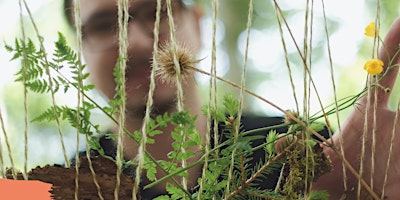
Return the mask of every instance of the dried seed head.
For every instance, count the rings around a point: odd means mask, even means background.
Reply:
[[[284,117],[284,123],[289,124],[295,124],[298,123],[287,115]],[[288,113],[294,117],[297,118],[299,117],[299,114],[296,112],[289,110],[287,110]]]
[[[168,83],[175,83],[178,71],[176,69],[174,62],[174,54],[173,43],[169,42],[162,45],[161,46],[158,52],[155,56],[155,58],[158,64],[158,68],[156,70],[156,75],[164,81]],[[199,61],[195,59],[195,58],[189,49],[185,46],[179,43],[175,44],[176,50],[176,54],[180,69],[180,76],[182,81],[192,77],[191,71]]]

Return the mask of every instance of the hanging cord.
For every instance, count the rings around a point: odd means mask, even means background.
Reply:
[[[119,58],[117,62],[117,67],[119,67],[119,74],[117,74],[115,78],[120,80],[120,85],[118,85],[118,91],[116,92],[120,94],[119,116],[118,123],[117,153],[116,158],[117,171],[116,172],[116,184],[114,192],[114,196],[115,200],[118,200],[120,185],[120,177],[122,173],[122,159],[124,159],[123,154],[123,140],[126,106],[126,85],[125,74],[127,57],[128,37],[127,33],[129,14],[128,10],[129,8],[129,0],[118,0],[118,23],[119,47]]]
[[[396,132],[400,109],[400,102],[399,104],[398,102],[397,107],[395,114],[395,117],[393,121],[393,127],[392,132],[390,145],[389,149],[387,162],[386,166],[384,179],[383,184],[381,191],[382,192],[381,197],[381,199],[384,199],[385,189],[385,188],[387,184],[388,175],[389,171],[389,167],[393,152],[393,149],[395,141]],[[397,65],[393,65],[393,62],[398,55],[400,51],[400,50],[397,50],[397,51],[389,61],[387,64],[387,68],[390,68],[390,66],[395,66]],[[395,86],[393,86],[392,90],[395,89]],[[396,81],[394,84],[396,85]],[[384,47],[384,42],[383,45]]]
[[[213,16],[213,23],[212,46],[212,51],[211,70],[210,74],[211,74],[209,82],[210,86],[209,99],[209,103],[207,111],[207,128],[206,137],[204,161],[202,172],[202,176],[199,188],[198,200],[202,200],[201,196],[203,192],[203,187],[206,177],[206,172],[208,167],[208,163],[210,147],[211,122],[213,123],[214,129],[214,147],[218,146],[218,137],[219,139],[218,133],[217,110],[217,102],[216,98],[217,94],[216,79],[216,36],[217,23],[218,9],[218,0],[212,0]],[[213,107],[215,115],[213,115],[211,111],[212,107]],[[216,156],[218,158],[218,152]]]
[[[296,112],[299,113],[299,105],[297,97],[296,90],[294,82],[291,68],[289,59],[288,54],[287,48],[283,33],[282,25],[278,12],[278,8],[277,10],[276,4],[274,4],[276,17],[278,22],[281,39],[282,44],[285,56],[286,65],[288,70],[289,79],[291,84],[293,95],[296,107]]]
[[[7,178],[6,175],[6,169],[4,163],[3,154],[3,150],[1,138],[0,136],[0,174],[1,178]]]
[[[85,134],[86,146],[86,156],[88,160],[88,162],[89,168],[93,178],[93,180],[97,190],[97,194],[100,200],[104,200],[104,198],[102,194],[101,188],[98,182],[97,177],[95,171],[93,167],[92,161],[90,157],[90,151],[89,138],[88,134]],[[76,195],[75,198],[77,199],[78,196]],[[77,194],[77,190],[76,193]],[[77,177],[78,179],[78,176]]]
[[[181,69],[179,61],[177,55],[177,43],[175,35],[175,28],[172,10],[171,0],[167,0],[167,9],[168,19],[170,30],[171,42],[173,50],[174,56],[174,61],[176,73],[177,96],[177,101],[178,99],[177,105],[178,111],[183,111],[184,109],[183,96],[183,89],[181,81],[182,80],[181,73]]]
[[[382,88],[376,87],[372,89],[374,90],[374,95],[373,114],[372,135],[372,139],[371,154],[372,152],[371,159],[371,169],[370,186],[373,191],[374,188],[374,183],[375,165],[375,161],[376,143],[376,130],[377,126],[376,124],[377,120],[378,100],[378,90]],[[378,81],[376,78],[375,83],[376,84],[378,85]]]
[[[74,15],[74,19],[76,31],[77,52],[78,60],[78,78],[79,82],[77,88],[77,124],[80,124],[81,120],[80,112],[81,108],[81,104],[84,100],[85,95],[83,90],[82,73],[81,66],[80,68],[82,57],[81,59],[82,51],[82,29],[80,11],[80,0],[73,0]],[[76,149],[75,160],[76,160],[75,167],[76,174],[75,179],[75,191],[74,196],[76,200],[78,200],[79,188],[79,175],[80,159],[79,154],[80,138],[79,127],[77,130],[76,142],[77,141],[76,145]],[[97,190],[98,196],[101,200],[105,200],[104,199],[101,193],[101,189],[96,177],[96,174],[94,170],[91,158],[90,151],[89,142],[89,138],[87,134],[85,134],[86,144],[86,155],[88,162],[89,168],[93,178],[93,180]]]
[[[303,118],[306,122],[306,125],[309,126],[310,122],[309,118],[310,114],[311,100],[311,87],[312,77],[311,73],[312,67],[312,41],[313,37],[312,33],[313,27],[313,5],[314,1],[307,0],[306,3],[305,19],[304,34],[304,57],[306,60],[308,56],[308,65],[307,63],[307,59],[304,63],[304,105],[304,109]],[[305,172],[304,182],[305,194],[307,194],[307,188],[309,187],[308,183],[309,179],[309,170],[311,170],[311,173],[314,174],[314,167],[309,168],[310,163],[309,158],[311,159],[311,165],[314,165],[314,161],[312,153],[313,153],[309,145],[305,142],[310,139],[310,135],[306,131],[302,131],[303,144],[305,147],[306,160],[305,161]]]
[[[213,10],[214,14],[213,19],[213,27],[212,56],[212,63],[211,70],[213,73],[210,80],[210,87],[213,86],[214,94],[212,95],[210,91],[210,101],[212,96],[214,103],[214,108],[216,112],[217,110],[217,105],[218,107],[217,98],[217,81],[216,62],[217,58],[216,56],[217,52],[216,45],[216,34],[217,24],[218,4],[218,0],[215,0],[215,2],[213,2]],[[217,114],[215,111],[214,122],[214,147],[218,146],[219,131],[218,126]],[[216,156],[218,157],[218,150]]]
[[[5,126],[4,120],[3,118],[1,108],[0,110],[0,122],[1,124],[4,137],[7,148],[10,161],[11,165],[11,168],[13,179],[17,179],[17,177],[15,169],[15,165],[13,160],[11,148],[10,143],[9,141],[7,132]]]
[[[150,116],[153,104],[153,96],[155,89],[155,74],[158,64],[158,60],[157,62],[156,55],[158,54],[159,32],[160,21],[161,5],[162,4],[161,0],[157,0],[156,19],[153,31],[154,41],[153,45],[153,49],[152,68],[150,76],[150,84],[149,88],[147,101],[146,106],[145,116],[143,120],[142,129],[142,137],[138,149],[138,153],[136,157],[137,163],[138,163],[136,169],[135,180],[132,192],[132,200],[139,191],[139,186],[141,179],[143,168],[145,161],[145,155],[147,139],[147,134],[146,130],[148,125],[150,121]]]
[[[324,0],[321,1],[322,5],[324,21],[325,34],[327,43],[327,48],[329,61],[330,67],[331,78],[333,89],[334,96],[335,110],[337,121],[338,129],[340,133],[341,130],[341,125],[339,115],[339,110],[336,87],[334,73],[333,67],[332,56],[330,47],[330,43],[327,25],[327,21],[326,17],[325,6]],[[347,191],[347,172],[344,163],[342,163],[342,164],[344,191]],[[343,147],[343,137],[341,133],[339,136],[339,148],[341,152],[341,153],[345,158],[345,153]],[[332,136],[329,137],[332,138]]]
[[[387,162],[386,166],[384,179],[383,184],[381,191],[382,192],[381,197],[381,199],[385,199],[384,192],[385,194],[385,188],[387,184],[388,175],[390,162],[392,157],[393,152],[393,148],[395,141],[396,131],[399,114],[400,104],[398,104],[393,123],[392,135],[391,136],[391,141],[389,149]],[[371,187],[372,189],[372,186]]]
[[[362,138],[362,144],[360,162],[359,175],[360,179],[358,180],[357,197],[359,199],[361,194],[361,190],[362,186],[361,185],[361,181],[363,173],[364,168],[365,150],[366,143],[368,130],[368,118],[371,101],[371,89],[370,76],[368,76],[367,85],[367,100],[364,117],[364,124]]]
[[[75,165],[75,189],[74,196],[75,200],[78,200],[79,190],[79,169],[80,165],[79,150],[79,142],[80,144],[79,135],[80,114],[81,98],[81,80],[80,82],[81,77],[81,73],[78,73],[78,79],[79,81],[77,91],[77,122],[78,126],[76,136],[76,144]],[[81,29],[80,7],[80,3],[79,0],[74,0],[73,3],[74,13],[74,17],[76,32],[77,50],[78,60],[80,63],[81,57],[81,36],[82,38]],[[79,72],[81,71],[80,69]],[[89,159],[90,155],[88,158]]]
[[[174,21],[173,17],[172,10],[171,0],[167,0],[167,11],[168,19],[170,30],[170,36],[173,52],[176,78],[177,94],[177,106],[178,112],[180,112],[184,111],[183,94],[182,80],[180,63],[179,63],[177,55],[177,43],[175,35],[175,30]],[[187,190],[187,179],[186,177],[182,177],[182,184],[183,188]],[[181,163],[182,168],[185,168],[187,165],[186,160],[182,160]],[[181,151],[184,154],[186,150],[182,146]],[[185,133],[181,132],[181,136]]]
[[[33,18],[33,16],[26,2],[26,0],[23,0],[25,8],[27,12],[33,26],[39,42],[41,51],[43,52],[43,58],[45,62],[44,61],[45,72],[48,77],[48,82],[50,90],[52,102],[52,105],[55,119],[58,133],[60,138],[60,142],[62,147],[65,164],[66,168],[70,168],[70,163],[66,152],[65,143],[63,138],[63,134],[61,130],[60,120],[58,114],[57,115],[55,96],[55,92],[53,88],[53,79],[50,72],[50,66],[49,62],[47,58],[47,54],[44,45],[43,38],[40,34],[35,22]]]
[[[24,103],[23,101],[24,109],[24,123],[25,127],[24,132],[24,161],[23,176],[24,180],[28,180],[28,171],[27,167],[28,163],[28,124],[28,111],[27,100],[28,90],[26,86],[26,75],[27,65],[26,60],[27,62],[26,42],[25,26],[24,25],[22,12],[23,12],[22,6],[22,2],[23,1],[19,0],[20,18],[21,31],[22,35],[23,55],[23,60],[22,64],[23,70],[23,83]]]
[[[373,119],[372,140],[372,145],[371,150],[372,148],[371,165],[371,175],[370,179],[371,183],[371,189],[374,189],[374,182],[375,166],[375,162],[376,142],[376,124],[377,116],[378,96],[378,87],[377,87],[373,90],[375,90],[374,95],[373,115]],[[380,7],[381,1],[379,0],[377,2],[377,11],[375,22],[376,26],[375,28],[373,52],[372,51],[373,57],[378,54],[379,44],[380,44],[378,31],[380,30]],[[378,80],[376,80],[376,84],[378,85]]]
[[[238,139],[238,135],[240,130],[240,124],[243,108],[244,95],[245,91],[245,86],[246,72],[247,66],[248,54],[250,39],[250,34],[253,16],[253,0],[250,0],[249,3],[248,15],[247,24],[247,33],[245,51],[243,67],[240,89],[240,97],[239,101],[237,118],[235,121],[234,128],[233,133],[234,131],[234,142],[236,143]],[[230,193],[230,185],[232,181],[233,175],[233,171],[235,159],[236,149],[234,149],[231,154],[231,161],[229,169],[227,183],[226,190],[225,192],[227,197]]]
[[[368,129],[368,117],[369,111],[371,104],[371,77],[369,74],[368,78],[367,83],[368,92],[367,90],[367,102],[364,120],[365,120],[364,124],[364,128],[362,140],[362,144],[361,155],[359,175],[362,179],[362,175],[364,168],[365,152]],[[376,121],[377,99],[377,88],[375,88],[374,97],[373,111],[372,134],[372,141],[371,148],[372,152],[371,161],[371,175],[370,179],[371,183],[371,190],[373,190],[374,182],[373,178],[375,169],[375,159],[374,157],[376,149]],[[380,17],[380,0],[378,0],[377,5],[377,13],[375,21],[376,27],[375,29],[376,33],[379,29]],[[372,55],[373,59],[377,53],[378,54],[377,50],[379,47],[378,34],[375,33],[374,43],[373,48]],[[361,192],[361,185],[360,180],[358,181],[357,198],[360,198]]]

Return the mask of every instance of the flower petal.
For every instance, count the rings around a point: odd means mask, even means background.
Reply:
[[[378,59],[372,59],[370,60],[369,60],[365,63],[363,68],[369,73],[367,74],[373,75],[380,74],[383,70],[383,66],[384,64],[382,60]]]
[[[364,34],[369,37],[373,37],[376,35],[374,34],[378,34],[379,31],[375,29],[375,24],[376,23],[372,22],[365,28],[365,32]]]

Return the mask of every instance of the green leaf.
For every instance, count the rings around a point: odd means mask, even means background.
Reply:
[[[189,139],[193,142],[193,145],[191,146],[198,145],[202,145],[203,143],[200,133],[196,131],[194,131],[188,134],[190,135],[188,135]]]
[[[62,112],[63,109],[61,107],[57,106],[54,108],[55,107],[51,107],[46,110],[41,114],[32,120],[32,122],[42,122],[47,121],[49,122],[55,120],[55,115],[56,115],[60,116]]]
[[[155,140],[151,138],[147,138],[146,143],[149,144],[155,144]]]
[[[154,181],[156,179],[156,175],[157,171],[156,168],[156,164],[149,159],[148,158],[146,155],[145,160],[144,169],[146,169],[146,174],[147,178],[151,181]]]
[[[235,98],[233,94],[229,93],[230,94],[226,94],[223,99],[223,104],[227,112],[230,116],[235,116],[237,114],[238,110],[239,103],[237,99]]]
[[[320,122],[313,122],[312,124],[311,122],[310,128],[317,132],[319,132],[325,129],[325,124]]]
[[[167,184],[166,189],[168,193],[169,194],[171,195],[171,199],[174,200],[182,199],[185,195],[185,193],[180,189],[168,183]]]
[[[307,200],[328,200],[329,198],[329,193],[327,191],[323,190],[318,190],[320,191],[312,191],[309,195]]]
[[[271,156],[272,155],[275,153],[275,147],[276,141],[278,138],[276,131],[277,130],[271,130],[267,136],[266,141],[267,145],[265,147],[266,152]]]
[[[182,155],[182,159],[185,160],[187,160],[195,155],[196,154],[192,151],[188,150]]]
[[[184,125],[188,125],[192,123],[193,121],[189,114],[189,112],[175,112],[177,113],[173,113],[171,116],[172,123],[176,124],[177,125],[179,124]]]
[[[155,198],[153,199],[155,200],[170,200],[170,197],[167,195],[161,195],[163,196],[159,196]]]
[[[151,137],[152,136],[159,135],[163,133],[163,131],[159,130],[153,130],[148,133]]]
[[[211,116],[209,116],[213,119],[215,119],[219,122],[221,122],[225,121],[225,117],[226,113],[222,109],[218,107],[219,109],[217,111],[213,108],[211,106],[210,111]],[[208,114],[208,106],[210,105],[204,105],[201,107],[201,111],[203,115],[207,116]]]
[[[317,143],[317,142],[311,139],[307,140],[306,141],[310,147],[314,147]]]

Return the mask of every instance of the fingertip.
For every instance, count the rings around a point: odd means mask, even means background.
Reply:
[[[390,27],[390,28],[384,39],[383,45],[380,50],[379,53],[379,59],[380,59],[386,64],[384,65],[388,65],[392,64],[391,61],[396,61],[398,57],[397,51],[399,50],[400,40],[400,17],[394,21]]]
[[[398,102],[400,97],[396,98],[391,94],[397,94],[398,92],[392,90],[398,89],[394,87],[396,81],[398,77],[398,71],[399,69],[397,65],[399,62],[399,55],[400,47],[399,49],[400,41],[400,16],[391,25],[389,30],[384,39],[383,44],[379,52],[378,58],[384,62],[384,67],[388,70],[380,81],[379,84],[384,88],[388,88],[391,92],[383,91],[378,91],[379,99],[380,97],[382,103],[387,103],[389,108],[393,102]],[[389,99],[391,99],[391,103],[389,103]]]

